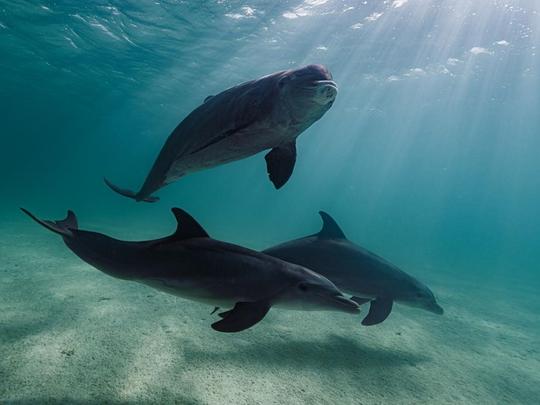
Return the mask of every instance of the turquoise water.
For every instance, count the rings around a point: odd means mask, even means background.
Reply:
[[[518,322],[522,313],[538,307],[540,247],[540,53],[540,3],[535,0],[434,0],[356,1],[318,0],[292,1],[1,1],[0,6],[0,161],[2,250],[19,269],[39,270],[40,261],[60,256],[59,268],[80,263],[62,249],[60,242],[24,218],[17,208],[23,206],[46,218],[62,218],[68,208],[77,212],[81,228],[102,231],[124,239],[160,237],[175,228],[169,209],[178,205],[193,214],[214,237],[258,249],[319,230],[318,210],[323,209],[338,219],[349,238],[383,256],[430,285],[446,310],[444,321],[412,311],[405,314],[428,330],[431,322],[444,322],[450,334],[464,327],[452,322],[463,298],[480,300],[475,304],[482,310],[505,302],[507,312],[495,315]],[[313,62],[327,65],[341,90],[330,112],[298,138],[298,157],[294,174],[283,189],[276,191],[267,178],[263,154],[188,176],[159,191],[159,204],[134,203],[111,192],[102,182],[103,175],[124,186],[138,189],[170,131],[208,96],[244,81]],[[537,351],[525,356],[535,361],[523,369],[523,386],[513,385],[507,400],[526,403],[537,395],[530,385],[539,381]],[[531,318],[520,325],[522,336],[538,338],[538,322]],[[24,279],[8,278],[15,268],[5,265],[4,274],[11,290],[24,289]],[[16,382],[0,393],[0,400],[16,398]],[[24,254],[9,256],[12,249],[24,249],[32,259],[31,263]],[[169,391],[158,398],[163,401],[180,398]],[[528,352],[525,342],[518,340],[513,345]],[[533,295],[522,303],[524,290]],[[300,403],[316,397],[298,396]],[[303,355],[317,358],[316,350]],[[0,375],[9,373],[4,362]],[[345,395],[345,403],[358,403]],[[127,395],[113,400],[132,400]],[[98,278],[105,285],[111,280]]]

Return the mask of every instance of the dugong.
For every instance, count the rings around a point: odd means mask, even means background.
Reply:
[[[233,308],[219,314],[222,319],[212,324],[213,329],[222,332],[237,332],[248,328],[262,320],[272,306],[303,310],[323,310],[338,311],[355,314],[359,312],[358,304],[347,298],[326,278],[303,267],[280,260],[262,253],[210,238],[200,224],[186,212],[174,207],[172,211],[177,221],[177,230],[170,236],[155,240],[132,242],[118,240],[99,233],[80,230],[74,213],[69,210],[66,219],[59,221],[40,220],[24,208],[26,214],[46,228],[60,235],[69,249],[90,265],[113,277],[135,281],[174,295],[224,308]]]
[[[170,183],[190,173],[245,158],[271,148],[265,157],[269,178],[277,189],[283,186],[292,174],[296,159],[296,138],[325,114],[332,105],[337,95],[337,86],[327,68],[321,65],[309,65],[301,68],[277,72],[233,87],[214,96],[209,96],[178,125],[170,135],[161,150],[140,190],[136,192],[120,188],[105,179],[106,184],[116,192],[139,201],[154,202],[158,200],[152,193]]]
[[[433,293],[426,285],[389,262],[373,253],[349,241],[334,219],[328,214],[321,211],[323,226],[321,231],[313,235],[283,243],[265,250],[263,252],[278,258],[307,267],[330,279],[340,290],[353,295],[352,299],[361,304],[370,302],[370,309],[368,314],[361,323],[364,325],[373,325],[383,322],[391,312],[394,301],[426,310],[436,314],[443,314],[443,310],[436,301]]]

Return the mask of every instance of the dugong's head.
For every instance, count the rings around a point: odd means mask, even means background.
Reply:
[[[294,274],[287,288],[283,290],[275,299],[275,304],[290,309],[321,311],[337,311],[355,314],[361,312],[357,303],[345,297],[341,291],[330,281],[326,278],[306,268],[290,264],[294,269]]]
[[[282,72],[278,75],[276,84],[279,94],[279,102],[282,108],[280,110],[285,111],[293,122],[299,123],[306,127],[310,125],[321,117],[332,105],[337,95],[337,84],[332,80],[332,76],[327,68],[321,65],[309,65],[301,68]]]

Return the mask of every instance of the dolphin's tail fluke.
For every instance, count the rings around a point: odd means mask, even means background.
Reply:
[[[149,196],[141,198],[138,193],[136,193],[130,190],[121,188],[115,185],[108,180],[109,179],[104,178],[104,182],[105,182],[107,186],[117,193],[123,196],[133,199],[137,201],[151,202],[155,202],[159,200],[159,197],[153,196]]]
[[[35,221],[46,228],[64,237],[73,237],[74,235],[72,231],[78,229],[78,224],[77,219],[73,211],[69,210],[65,219],[61,220],[54,221],[46,220],[42,220],[38,218],[26,209],[21,208],[22,211]]]

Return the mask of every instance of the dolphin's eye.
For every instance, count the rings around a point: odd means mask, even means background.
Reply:
[[[422,298],[423,297],[422,293],[418,293],[415,295],[419,298]]]
[[[306,292],[308,289],[307,285],[303,283],[301,283],[298,285],[298,289],[304,292]]]

